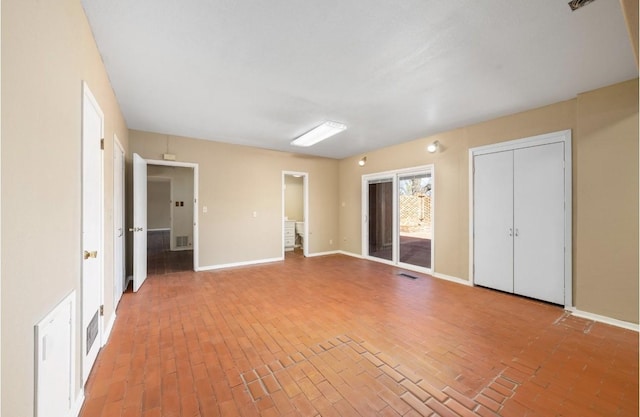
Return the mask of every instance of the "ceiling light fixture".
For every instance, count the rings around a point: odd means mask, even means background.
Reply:
[[[367,158],[365,155],[363,158],[362,158],[358,161],[358,165],[362,167],[363,166],[366,164]]]
[[[341,132],[346,129],[346,125],[341,123],[331,121],[327,121],[295,139],[291,143],[291,145],[308,147],[306,146],[311,146],[336,134]]]
[[[427,146],[427,151],[431,153],[435,153],[438,149],[439,147],[439,143],[437,140]]]

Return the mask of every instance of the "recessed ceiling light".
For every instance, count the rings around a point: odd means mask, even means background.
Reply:
[[[297,146],[311,146],[336,134],[341,132],[346,129],[346,125],[337,122],[327,121],[308,132],[293,140],[290,144]]]

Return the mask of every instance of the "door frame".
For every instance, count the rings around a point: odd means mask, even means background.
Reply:
[[[285,258],[284,237],[285,206],[285,179],[287,175],[294,176],[299,176],[303,178],[303,198],[304,228],[303,251],[303,255],[307,258],[309,251],[309,197],[309,172],[289,171],[282,171],[281,203],[281,211],[282,211],[280,228],[281,234],[281,256],[283,260]]]
[[[199,163],[170,161],[146,159],[147,165],[153,165],[168,166],[189,168],[193,168],[193,197],[194,201],[193,212],[193,271],[199,271],[199,238],[198,229],[199,221],[198,223],[199,201],[198,192],[199,188],[198,181],[199,175],[198,171],[199,167]]]
[[[100,306],[104,306],[104,250],[105,246],[104,241],[105,236],[104,229],[104,202],[105,198],[104,187],[104,148],[100,149],[99,186],[99,206],[100,210],[99,217],[100,224],[98,230],[100,230],[99,244],[97,249],[99,256],[99,293]],[[105,121],[104,114],[95,97],[91,91],[86,81],[82,81],[82,101],[81,105],[84,110],[84,100],[87,99],[96,110],[100,117],[100,136],[104,141],[104,127]],[[91,369],[95,364],[95,360],[87,370],[86,340],[84,336],[85,327],[84,318],[81,313],[81,329],[82,375],[82,384],[86,383]],[[105,343],[104,336],[104,315],[98,314],[98,333],[94,343],[98,343],[98,352]],[[81,156],[82,166],[84,163],[84,153],[85,139],[81,133]],[[80,254],[81,284],[84,285],[84,275],[82,254]],[[81,219],[81,225],[80,238],[81,246],[84,249],[83,229],[84,219]],[[81,301],[81,311],[84,312],[84,291],[81,287],[80,295]],[[84,182],[81,178],[81,199],[83,202],[84,196]],[[84,112],[81,116],[81,123],[84,123]],[[81,203],[81,214],[84,209]]]
[[[114,276],[114,313],[119,302],[126,287],[127,276],[126,273],[126,197],[125,187],[126,181],[125,173],[126,169],[126,153],[116,134],[114,132],[113,140],[114,144],[113,148],[115,161],[116,152],[121,152],[123,160],[122,173],[121,171],[122,181],[118,184],[116,181],[116,169],[114,163],[113,178],[113,191],[114,213],[116,209],[116,195],[121,195],[122,225],[121,236],[118,237],[115,226],[113,230],[114,234],[113,249],[114,253],[113,260],[113,268],[115,274],[117,268],[116,259],[116,242],[119,237],[122,237],[122,279],[118,287],[115,284],[116,280]],[[115,222],[115,214],[114,216],[114,224]]]
[[[564,261],[564,281],[565,285],[564,298],[564,304],[565,308],[573,307],[572,253],[572,134],[571,129],[559,131],[471,148],[468,155],[469,169],[469,282],[474,285],[474,157],[478,155],[557,143],[564,143],[564,200],[565,204],[564,227],[564,242],[565,246]]]
[[[436,193],[435,174],[435,168],[434,164],[417,166],[362,175],[361,184],[361,205],[362,211],[361,216],[361,253],[363,258],[397,267],[422,273],[431,274],[435,273],[435,240],[436,235],[435,224],[435,197]],[[398,190],[398,180],[401,176],[414,173],[419,173],[425,171],[430,172],[432,184],[431,207],[431,267],[427,268],[405,263],[399,262],[399,241],[400,237],[399,233]],[[392,261],[368,255],[369,235],[369,203],[368,182],[371,180],[380,180],[383,179],[392,179],[392,209],[393,213],[392,230],[393,238]]]

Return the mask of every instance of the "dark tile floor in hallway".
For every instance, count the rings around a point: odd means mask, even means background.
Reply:
[[[570,316],[559,307],[476,287],[468,287],[422,275],[416,280],[402,278],[395,267],[339,255],[314,258],[288,257],[285,262],[207,272],[187,272],[150,276],[137,294],[124,293],[110,340],[99,356],[86,387],[86,401],[80,417],[313,416],[633,416],[638,416],[638,333]]]
[[[170,251],[170,230],[159,230],[157,231],[151,231],[147,232],[147,271],[148,275],[159,275],[183,271],[193,271],[193,250]]]

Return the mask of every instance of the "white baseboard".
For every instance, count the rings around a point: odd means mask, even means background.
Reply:
[[[640,325],[633,323],[620,320],[600,315],[579,310],[574,307],[569,307],[564,309],[568,311],[573,315],[583,318],[599,322],[634,331],[638,333],[640,329]]]
[[[306,257],[317,257],[331,255],[339,254],[341,252],[337,250],[335,251],[319,252],[307,254]]]
[[[353,253],[351,252],[340,250],[336,252],[338,253],[347,256],[354,257],[360,259],[364,259],[364,257],[362,255]]]
[[[68,417],[78,417],[80,413],[82,407],[84,403],[85,398],[84,393],[84,388],[83,390],[82,388],[76,397],[74,403],[69,411]]]
[[[473,285],[470,281],[459,278],[435,272],[431,274],[433,277],[444,280],[467,286],[473,286]]]
[[[196,272],[203,271],[223,269],[243,266],[247,266],[261,264],[276,262],[283,261],[284,259],[282,256],[277,258],[272,258],[256,260],[246,261],[231,263],[215,265],[207,266],[201,266],[195,269]]]
[[[435,278],[445,280],[467,286],[474,286],[470,281],[466,280],[460,278],[439,273],[435,272],[430,273],[426,273],[422,271],[417,270],[416,272],[423,273],[421,274],[429,275]],[[336,251],[339,253],[348,256],[354,257],[360,259],[366,259],[361,255],[350,252],[344,251]],[[409,268],[403,267],[404,270]],[[383,262],[381,263],[388,264]]]
[[[147,229],[148,232],[161,231],[169,231],[172,229],[168,228],[154,228],[152,229]]]
[[[178,251],[182,251],[193,250],[193,248],[192,246],[189,246],[185,247],[180,247],[170,248],[170,251],[174,252]]]
[[[102,346],[105,346],[110,336],[112,330],[115,323],[116,317],[116,311],[114,310],[112,315],[105,328],[102,342]]]

